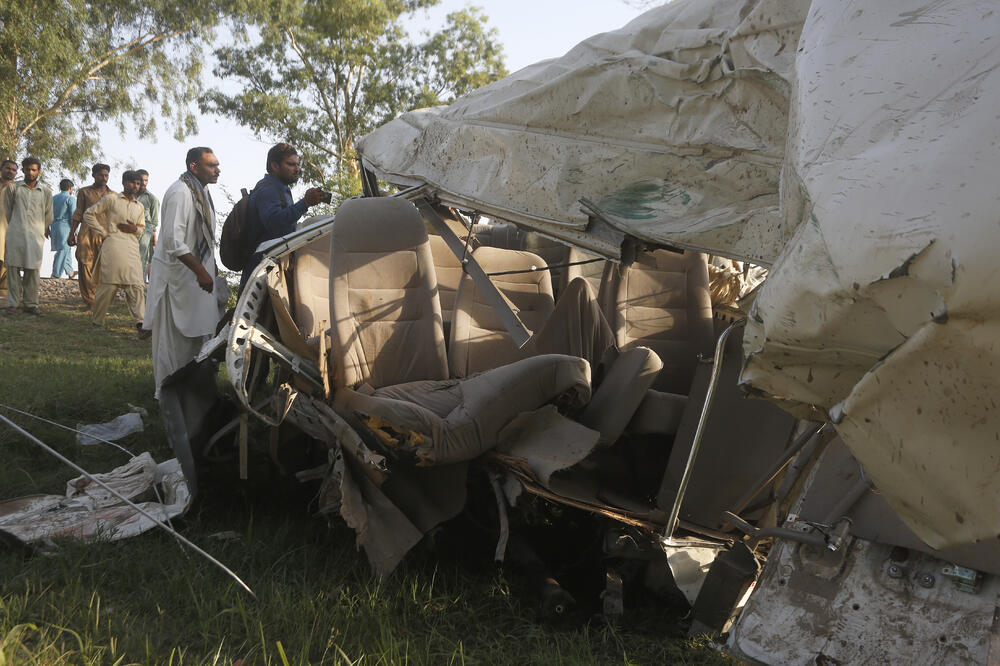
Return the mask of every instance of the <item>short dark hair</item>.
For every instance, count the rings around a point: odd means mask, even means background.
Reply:
[[[141,175],[136,171],[130,170],[126,170],[122,175],[122,183],[137,181],[141,181]]]
[[[25,168],[31,165],[37,165],[40,169],[41,164],[38,158],[33,156],[28,156],[23,159],[21,163],[22,168]]]
[[[148,177],[149,176],[149,172],[144,169],[139,169],[135,172],[141,176],[144,175]]]
[[[8,163],[13,164],[16,168],[17,164],[14,160],[10,159],[4,159],[0,164],[0,169]]]
[[[59,182],[59,187],[61,191],[67,191],[75,186],[72,180],[64,178]]]
[[[108,171],[110,174],[111,168],[108,164],[98,163],[92,166],[91,173],[93,175],[100,171]]]
[[[200,162],[203,155],[207,153],[215,153],[210,147],[198,146],[200,147],[195,147],[188,150],[186,156],[185,169],[187,170],[192,163]]]
[[[297,155],[297,150],[291,144],[281,142],[275,145],[268,151],[267,155],[266,172],[271,173],[271,163],[280,163],[289,156],[293,155]]]

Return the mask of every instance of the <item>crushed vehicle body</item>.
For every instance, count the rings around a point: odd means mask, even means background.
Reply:
[[[366,196],[344,202],[335,216],[310,220],[296,232],[267,245],[227,326],[201,356],[223,358],[242,412],[271,427],[274,447],[298,434],[325,446],[325,464],[298,473],[321,481],[318,509],[351,525],[375,572],[389,573],[425,534],[460,512],[475,489],[494,495],[498,561],[516,530],[509,519],[529,497],[592,514],[605,527],[608,562],[635,561],[648,582],[665,569],[693,606],[693,630],[727,633],[733,653],[766,663],[889,661],[985,663],[1000,654],[997,601],[1000,584],[1000,422],[995,414],[997,334],[991,304],[997,193],[985,180],[997,162],[1000,16],[987,2],[883,3],[688,1],[653,9],[621,29],[588,39],[562,57],[529,67],[440,108],[409,111],[359,142]],[[608,569],[605,609],[614,614],[622,571]]]

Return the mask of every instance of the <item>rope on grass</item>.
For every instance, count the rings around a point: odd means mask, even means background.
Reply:
[[[255,593],[236,573],[162,521],[155,517],[110,486],[94,476],[37,438],[0,413],[0,421],[2,421],[57,459],[66,464],[122,501],[153,522],[159,527],[224,571],[252,596],[256,598]]]

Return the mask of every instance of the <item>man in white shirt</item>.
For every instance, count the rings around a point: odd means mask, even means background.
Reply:
[[[152,351],[157,398],[165,379],[192,361],[207,337],[213,335],[221,314],[215,287],[216,268],[214,255],[216,219],[214,205],[207,189],[207,185],[217,183],[220,171],[219,161],[210,148],[198,147],[187,151],[186,170],[177,181],[170,186],[163,197],[159,238],[154,251],[147,296],[144,328],[152,330]]]

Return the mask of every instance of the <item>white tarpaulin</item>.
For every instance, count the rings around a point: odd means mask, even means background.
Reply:
[[[526,68],[447,107],[404,114],[361,140],[364,164],[389,182],[405,185],[426,183],[448,203],[460,203],[614,256],[616,233],[774,266],[756,301],[745,335],[745,384],[815,418],[829,413],[842,437],[882,493],[920,537],[938,548],[1000,535],[1000,432],[997,298],[992,288],[998,272],[1000,131],[1000,7],[990,1],[881,2],[680,0],[647,13],[622,29],[588,39],[561,58]],[[589,223],[580,199],[597,218]]]

